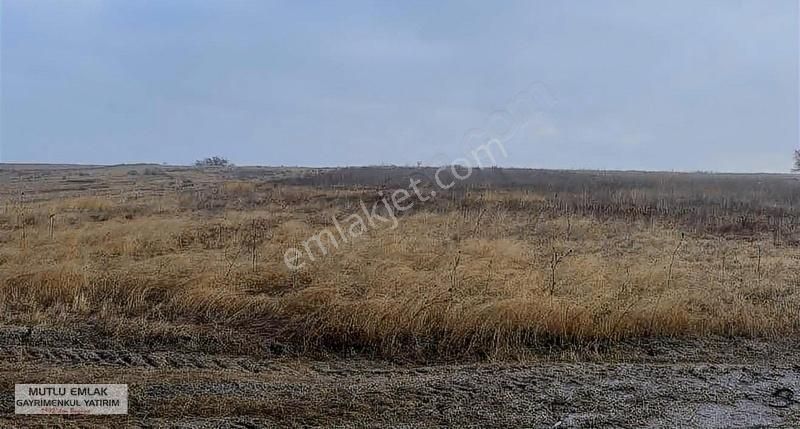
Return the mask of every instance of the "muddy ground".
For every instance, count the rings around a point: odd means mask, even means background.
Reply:
[[[243,354],[224,353],[221,349],[172,340],[133,347],[84,330],[6,326],[0,328],[0,427],[234,427],[247,428],[281,426],[372,427],[671,427],[735,428],[744,427],[800,427],[800,343],[794,340],[768,342],[744,339],[668,340],[627,342],[588,352],[562,349],[536,353],[514,361],[434,362],[393,362],[356,356],[332,355],[312,358],[275,353],[253,347]],[[13,389],[14,383],[129,383],[130,393],[130,416],[75,417],[14,416]]]

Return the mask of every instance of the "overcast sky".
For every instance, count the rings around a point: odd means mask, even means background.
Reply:
[[[792,150],[798,146],[798,0],[706,1],[421,1],[337,2],[283,1],[82,1],[2,0],[2,111],[0,160],[7,162],[92,163],[152,162],[182,164],[217,153],[239,164],[331,166],[344,165],[443,163],[463,156],[471,143],[463,137],[469,130],[484,127],[487,117],[534,83],[546,89],[556,102],[547,104],[506,143],[508,158],[497,161],[511,167],[788,172]]]

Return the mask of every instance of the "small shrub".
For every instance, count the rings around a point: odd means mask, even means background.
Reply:
[[[224,167],[232,165],[226,158],[218,156],[209,157],[204,159],[195,161],[195,166],[202,167]]]

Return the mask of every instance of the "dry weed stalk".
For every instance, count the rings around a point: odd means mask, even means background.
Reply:
[[[685,233],[681,233],[681,237],[671,255],[667,276],[665,289],[669,290],[672,277],[673,268],[677,254],[684,241],[685,237]]]
[[[53,240],[54,236],[55,215],[53,212],[49,216],[48,232],[48,236],[51,241]]]
[[[553,246],[552,249],[551,257],[549,266],[550,270],[550,282],[548,290],[551,297],[555,294],[557,283],[556,273],[559,265],[565,258],[572,254],[573,249],[569,249],[563,252],[559,252],[555,246]]]

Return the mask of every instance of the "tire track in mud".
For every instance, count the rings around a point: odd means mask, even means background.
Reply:
[[[800,368],[789,362],[777,365],[707,364],[576,363],[562,362],[520,364],[484,363],[415,367],[361,360],[269,362],[246,358],[166,352],[135,353],[130,351],[74,348],[58,351],[20,346],[0,351],[0,360],[11,356],[32,372],[50,366],[90,365],[129,368],[136,374],[131,380],[135,401],[131,417],[141,426],[159,427],[166,421],[170,427],[241,427],[330,425],[392,427],[403,424],[429,426],[476,425],[484,427],[664,427],[799,427],[800,403],[794,392],[800,392]],[[207,404],[227,403],[248,411],[237,420],[214,420],[229,411],[209,411],[209,406],[184,409],[179,417],[158,403],[165,401],[190,401]],[[205,367],[219,377],[167,377],[168,372]],[[263,374],[251,374],[252,365],[258,365]],[[18,427],[22,418],[6,422]],[[165,371],[148,370],[163,367]]]
[[[29,364],[51,366],[83,367],[88,366],[137,368],[148,369],[192,369],[257,373],[265,371],[271,368],[267,360],[261,360],[248,357],[236,357],[168,351],[161,351],[145,352],[126,350],[103,349],[61,348],[30,346],[8,346],[0,348],[0,361],[16,364]]]
[[[26,417],[12,415],[13,382],[49,373],[61,380],[79,379],[89,370],[120,376],[131,385],[132,409],[128,424],[145,427],[238,427],[291,426],[394,427],[405,424],[410,426],[553,427],[558,424],[562,427],[800,427],[800,367],[795,358],[798,347],[768,347],[744,353],[722,349],[711,356],[726,356],[723,362],[586,362],[558,361],[395,364],[385,361],[335,356],[319,360],[297,357],[199,352],[181,348],[180,344],[168,345],[163,349],[134,349],[68,333],[46,334],[15,328],[0,329],[0,374],[5,374],[6,389],[0,393],[0,427],[25,427]],[[682,346],[670,355],[695,353],[692,346]],[[165,404],[193,404],[178,413]],[[79,420],[74,427],[90,427],[91,420]]]

